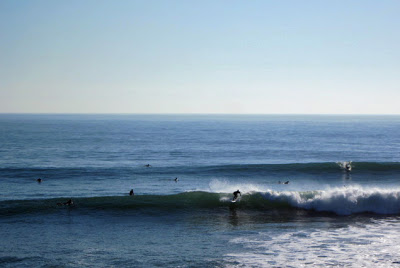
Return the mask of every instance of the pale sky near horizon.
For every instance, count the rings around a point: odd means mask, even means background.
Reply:
[[[400,1],[339,0],[335,1],[234,1],[158,1],[154,0],[130,1],[51,1],[24,1],[2,0],[0,4],[0,113],[180,113],[301,114],[400,114]]]

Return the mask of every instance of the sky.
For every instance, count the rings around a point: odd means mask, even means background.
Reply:
[[[400,1],[341,0],[333,1],[308,0],[218,1],[133,0],[105,1],[1,0],[0,5],[0,113],[177,113],[246,114],[400,114]]]

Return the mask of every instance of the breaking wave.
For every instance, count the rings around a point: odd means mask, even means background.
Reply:
[[[184,209],[188,211],[195,211],[199,209],[207,209],[230,208],[257,210],[261,211],[272,210],[278,210],[299,209],[320,212],[328,212],[340,215],[347,215],[365,213],[392,215],[400,214],[400,188],[388,190],[375,188],[349,187],[326,190],[310,191],[275,191],[269,190],[261,192],[244,192],[239,202],[231,203],[232,193],[215,193],[198,191],[169,195],[147,195],[125,196],[111,196],[80,198],[73,198],[74,203],[72,206],[60,205],[60,203],[65,202],[67,198],[42,199],[38,200],[16,200],[0,202],[0,216],[35,213],[53,213],[66,208],[74,210],[112,210],[116,211],[123,210],[141,210],[152,209],[173,211]]]

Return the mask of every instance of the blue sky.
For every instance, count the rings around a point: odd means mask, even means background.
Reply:
[[[400,1],[173,1],[24,1],[2,0],[0,6],[0,113],[213,113],[276,114],[400,114],[400,15]]]

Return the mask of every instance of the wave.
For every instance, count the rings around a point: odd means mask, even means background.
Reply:
[[[345,187],[321,191],[272,191],[243,193],[240,202],[231,203],[232,193],[215,193],[196,191],[170,195],[147,195],[125,196],[112,196],[77,198],[73,198],[74,204],[70,206],[59,204],[65,202],[67,198],[61,198],[34,200],[17,200],[0,202],[0,216],[35,213],[53,213],[65,208],[85,211],[89,210],[98,211],[110,210],[114,211],[123,210],[137,210],[144,211],[153,209],[171,211],[184,209],[188,211],[194,211],[201,209],[233,208],[247,210],[257,210],[261,211],[297,209],[321,212],[330,212],[339,215],[347,215],[365,213],[392,215],[400,215],[400,188],[388,190],[375,188],[367,189],[360,187]]]
[[[342,161],[336,162],[328,162],[306,163],[273,164],[247,165],[235,165],[223,166],[209,167],[209,169],[213,169],[218,171],[227,170],[245,171],[250,170],[260,170],[280,172],[296,171],[299,172],[337,172],[338,170],[345,169],[346,164],[350,164],[352,168],[358,171],[400,171],[400,162],[364,162]]]
[[[115,167],[111,168],[91,167],[82,167],[66,168],[68,167],[30,168],[12,167],[0,168],[0,175],[3,177],[16,178],[29,178],[41,176],[53,177],[59,179],[85,176],[86,177],[120,177],[138,175],[164,174],[173,176],[177,174],[218,175],[225,174],[245,174],[247,175],[256,174],[290,172],[294,173],[298,172],[303,173],[336,173],[344,168],[347,162],[351,164],[352,172],[392,172],[396,173],[400,172],[400,162],[361,162],[344,161],[340,162],[304,163],[274,164],[244,164],[226,165],[204,166],[188,166],[166,167],[159,167],[153,166],[149,169],[142,166],[128,167]]]

